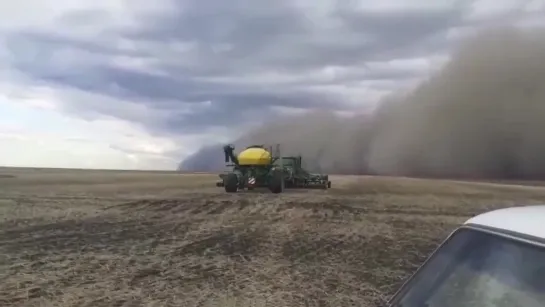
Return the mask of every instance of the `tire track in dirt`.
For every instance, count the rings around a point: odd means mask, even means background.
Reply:
[[[364,203],[350,204],[350,202],[344,202],[326,197],[315,197],[309,198],[305,195],[272,198],[257,195],[229,197],[222,195],[214,195],[216,196],[196,199],[188,198],[166,199],[146,199],[128,202],[107,208],[124,211],[129,214],[133,214],[139,211],[154,212],[158,214],[173,214],[196,215],[204,214],[209,215],[218,215],[230,211],[234,211],[258,214],[278,213],[292,209],[309,211],[313,213],[330,213],[332,217],[346,213],[357,215],[397,215],[427,217],[453,217],[466,218],[480,213],[483,210],[452,210],[439,208],[429,209],[421,209],[408,206],[404,208],[394,207],[380,207],[373,203],[368,206]]]

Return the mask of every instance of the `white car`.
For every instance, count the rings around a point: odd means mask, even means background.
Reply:
[[[387,304],[391,307],[521,307],[545,307],[545,206],[528,206],[495,210],[474,217],[468,220],[451,234],[432,254],[420,268],[409,278]]]

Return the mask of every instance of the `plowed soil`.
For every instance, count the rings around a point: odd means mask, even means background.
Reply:
[[[259,190],[230,194],[214,186],[217,176],[204,174],[70,170],[6,169],[0,171],[0,306],[227,306],[376,306],[385,301],[403,281],[454,228],[472,215],[496,208],[545,202],[545,189],[541,187],[495,183],[480,183],[381,177],[332,176],[333,186],[330,190],[292,190],[279,195]]]

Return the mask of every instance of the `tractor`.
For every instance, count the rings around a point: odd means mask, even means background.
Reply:
[[[286,188],[317,188],[326,189],[331,188],[331,183],[327,174],[318,174],[310,173],[302,167],[302,156],[289,156],[283,157],[280,153],[280,145],[276,146],[276,156],[271,155],[272,147],[268,150],[262,145],[255,145],[249,146],[237,155],[234,154],[234,145],[227,145],[223,147],[226,165],[232,169],[218,176],[222,179],[215,186],[224,187],[226,192],[231,193],[246,189],[251,190],[258,187],[268,187],[272,193],[281,193]]]

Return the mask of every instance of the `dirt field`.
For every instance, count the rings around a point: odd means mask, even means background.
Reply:
[[[214,186],[216,175],[137,172],[0,169],[0,306],[278,306],[375,306],[386,298],[427,256],[430,251],[456,226],[472,215],[491,209],[517,204],[545,203],[545,189],[540,187],[393,178],[334,176],[332,190],[298,190],[279,195],[252,192],[229,195]]]

